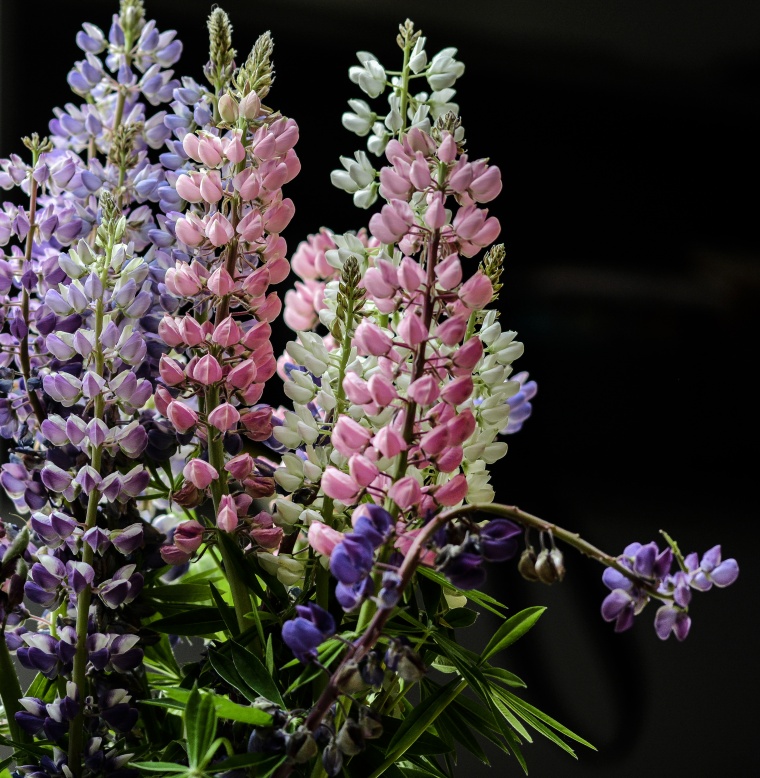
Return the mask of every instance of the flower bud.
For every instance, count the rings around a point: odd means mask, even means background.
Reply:
[[[219,100],[218,105],[219,114],[224,121],[230,124],[234,123],[237,121],[239,114],[239,107],[237,102],[229,92],[225,92]]]

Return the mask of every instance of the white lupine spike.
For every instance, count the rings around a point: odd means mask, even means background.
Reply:
[[[501,406],[502,407],[482,410],[480,414],[481,418],[494,427],[500,429],[504,427],[508,421],[510,410],[508,403]]]
[[[495,386],[504,382],[505,375],[504,375],[504,366],[497,366],[480,373],[480,377],[488,387]]]
[[[494,353],[503,349],[510,345],[514,340],[517,334],[515,331],[503,331],[499,336],[491,345],[489,350]]]
[[[455,93],[455,89],[444,89],[442,90],[433,92],[426,102],[433,119],[437,120],[441,116],[449,112],[459,115],[459,105],[451,100]]]
[[[309,526],[312,522],[317,521],[323,522],[323,518],[320,512],[312,509],[306,509],[302,511],[299,517],[300,522],[302,522],[305,526]]]
[[[330,387],[325,387],[318,392],[315,398],[320,407],[327,411],[334,409],[336,406],[336,401],[334,396]]]

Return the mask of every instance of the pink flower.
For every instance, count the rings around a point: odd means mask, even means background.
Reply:
[[[396,524],[396,536],[395,547],[405,556],[408,554],[414,541],[422,528],[411,530],[407,530],[405,523],[401,521]],[[431,550],[424,550],[420,557],[420,563],[428,567],[435,567],[436,552]]]
[[[392,401],[398,397],[397,391],[391,381],[387,378],[379,373],[374,373],[366,384],[372,399],[378,406],[383,407],[390,405]]]
[[[326,468],[321,480],[321,485],[323,490],[327,496],[347,504],[351,504],[355,502],[362,488],[349,475],[331,466]]]
[[[246,155],[245,149],[241,141],[241,130],[234,130],[229,136],[222,140],[222,144],[223,152],[227,159],[235,165],[245,159]]]
[[[159,370],[162,380],[169,386],[174,386],[182,383],[185,379],[185,373],[181,366],[172,358],[162,355],[159,364]]]
[[[430,199],[424,218],[426,224],[430,229],[435,230],[439,229],[446,224],[446,212],[444,206],[443,193],[435,193]]]
[[[222,432],[226,432],[236,426],[240,418],[240,415],[237,409],[229,403],[223,403],[214,409],[208,416],[208,422]]]
[[[204,527],[198,522],[194,520],[179,523],[174,532],[173,541],[174,545],[182,552],[191,555],[200,547],[203,537]]]
[[[183,470],[183,474],[186,480],[190,481],[196,488],[203,490],[207,488],[213,480],[216,480],[219,476],[215,468],[206,461],[196,458],[187,463]]]
[[[238,524],[238,517],[236,507],[233,498],[229,495],[223,495],[220,500],[219,509],[217,516],[217,526],[222,530],[226,532],[230,532],[234,531]]]
[[[406,511],[419,502],[422,496],[421,486],[413,476],[406,476],[393,484],[388,491],[388,497],[393,500],[402,511]]]
[[[179,321],[178,326],[184,343],[192,347],[200,345],[205,339],[205,333],[202,326],[191,316],[185,316]]]
[[[202,221],[194,214],[189,214],[178,219],[175,225],[175,230],[176,236],[181,242],[190,247],[196,247],[203,243],[205,236],[205,227]]]
[[[239,107],[239,115],[249,121],[254,121],[260,115],[261,109],[261,102],[256,92],[251,91],[240,100]]]
[[[387,354],[392,348],[392,342],[389,336],[382,330],[368,319],[364,318],[356,329],[355,333],[354,340],[360,350],[367,354],[375,356],[382,356]]]
[[[180,401],[175,400],[168,405],[167,412],[168,418],[180,433],[186,432],[198,423],[198,418],[197,413]]]
[[[342,533],[330,527],[326,524],[320,521],[312,521],[309,527],[308,534],[308,541],[310,546],[318,553],[328,557],[330,556],[334,548],[343,540],[344,536]]]
[[[414,215],[408,203],[402,200],[392,200],[382,208],[381,212],[373,215],[370,220],[369,225],[372,235],[383,243],[391,244],[395,243],[405,236],[414,222]]]
[[[440,392],[439,381],[431,375],[427,374],[414,381],[408,388],[407,394],[414,402],[423,407],[427,407],[431,405],[438,399]]]
[[[218,166],[222,163],[222,156],[223,152],[221,140],[219,138],[208,133],[203,133],[198,137],[197,153],[202,163],[210,168],[214,168]]]
[[[389,426],[385,426],[377,433],[372,440],[373,447],[379,451],[385,458],[391,458],[399,454],[402,450],[406,450],[407,445],[402,436],[396,430]]]
[[[230,371],[226,378],[226,383],[236,389],[245,389],[254,382],[257,376],[257,368],[253,360],[248,359],[242,362]]]
[[[413,348],[420,344],[428,338],[428,332],[424,325],[420,316],[416,315],[414,308],[410,307],[404,314],[402,319],[397,329],[398,334],[406,345]]]
[[[220,297],[228,295],[233,291],[235,284],[233,278],[224,267],[218,267],[209,277],[207,283],[208,290],[214,294]]]
[[[344,456],[349,457],[353,454],[363,451],[372,436],[371,432],[360,424],[352,419],[348,416],[342,415],[338,420],[333,429],[331,436],[331,444]]]
[[[489,278],[483,272],[479,271],[466,282],[462,286],[459,291],[458,296],[467,307],[472,310],[480,310],[490,303],[493,297],[493,287]]]
[[[420,440],[420,447],[426,456],[435,456],[441,453],[448,446],[450,438],[450,433],[448,429],[445,425],[439,425],[423,435]]]
[[[231,224],[223,214],[216,212],[210,218],[206,226],[205,233],[212,244],[216,247],[222,246],[230,241],[234,235],[234,231]]]
[[[439,470],[444,473],[448,473],[453,472],[459,468],[463,459],[463,448],[459,445],[452,445],[443,451],[441,455],[436,458],[436,464]]]
[[[495,166],[488,166],[485,160],[477,160],[473,165],[473,179],[469,187],[469,192],[474,201],[481,203],[491,202],[501,191],[502,183],[500,169]]]
[[[200,190],[200,175],[196,170],[191,173],[180,175],[177,179],[175,186],[177,193],[186,201],[192,203],[196,203],[200,202],[204,199]]]
[[[453,346],[459,344],[466,334],[467,320],[464,316],[453,316],[438,324],[435,331],[436,336],[447,346]]]
[[[464,402],[471,396],[474,387],[471,375],[463,375],[452,380],[445,385],[441,392],[441,398],[446,402],[456,406]]]
[[[264,230],[261,213],[256,210],[250,210],[238,224],[236,229],[243,239],[250,243],[256,241],[263,236]]]
[[[242,453],[231,459],[225,464],[224,469],[234,478],[241,481],[248,477],[253,472],[254,466],[254,461],[250,454]]]
[[[357,453],[352,455],[349,460],[349,473],[356,483],[363,487],[369,486],[379,475],[379,471],[376,465],[365,456]]]
[[[457,504],[463,500],[468,491],[468,484],[466,478],[463,474],[459,474],[443,485],[437,488],[434,493],[435,500],[441,505],[449,507]]]
[[[279,233],[286,227],[293,217],[295,209],[292,199],[286,198],[268,209],[264,215],[264,225],[267,231],[273,233]]]
[[[169,268],[166,272],[165,281],[168,289],[173,295],[191,297],[199,293],[202,288],[201,280],[189,265],[182,263],[178,263],[174,268]]]
[[[436,153],[439,159],[446,164],[451,164],[456,159],[457,151],[458,151],[456,142],[453,136],[447,131]]]
[[[343,382],[343,389],[350,402],[361,405],[365,405],[373,401],[370,394],[367,382],[352,371],[348,371],[345,376]]]
[[[245,201],[252,201],[258,196],[261,185],[260,178],[256,170],[252,168],[246,168],[233,178],[233,188],[238,191],[241,197]]]
[[[201,176],[199,190],[203,200],[208,203],[217,203],[223,196],[223,192],[220,174],[216,169],[211,171],[205,171]]]
[[[219,382],[222,378],[222,370],[216,358],[209,353],[200,358],[192,371],[192,379],[206,386]]]
[[[311,280],[305,282],[295,281],[295,288],[286,292],[284,300],[284,320],[288,327],[297,332],[310,330],[318,323],[318,311],[325,307],[324,298],[325,286],[322,282]]]
[[[441,288],[447,291],[453,289],[461,283],[462,275],[462,271],[461,262],[458,255],[455,253],[449,255],[435,267],[435,273]]]
[[[476,336],[467,340],[465,344],[453,354],[453,362],[456,367],[466,371],[471,371],[479,361],[483,353],[482,341]]]
[[[212,341],[226,348],[233,346],[240,342],[243,336],[243,332],[239,325],[234,320],[232,316],[228,316],[216,326],[212,335]]]

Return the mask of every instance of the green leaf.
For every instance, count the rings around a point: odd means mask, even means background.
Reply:
[[[517,712],[522,711],[532,716],[571,739],[593,750],[597,750],[593,745],[575,733],[547,714],[541,711],[523,700],[513,693],[506,690],[500,690],[501,695],[505,702]]]
[[[251,690],[240,675],[236,668],[232,659],[224,655],[217,650],[211,650],[208,655],[210,663],[214,670],[219,676],[245,696],[250,702],[255,702],[259,695]]]
[[[155,600],[162,602],[185,604],[190,603],[207,602],[211,599],[207,585],[201,584],[178,583],[180,584],[169,584],[151,588],[149,591],[149,598]]]
[[[226,631],[233,635],[239,634],[239,630],[236,617],[234,611],[230,611],[220,592],[213,583],[209,582],[209,588],[214,601],[226,625]]]
[[[504,622],[492,637],[482,654],[481,663],[486,661],[515,642],[530,630],[538,620],[547,608],[535,606],[521,611]]]
[[[442,575],[431,569],[422,566],[418,568],[417,573],[425,577],[438,582],[442,586],[448,589],[454,589],[455,592],[464,596],[471,601],[499,617],[503,618],[503,610],[507,607],[491,596],[477,590],[459,590],[452,586],[450,582]]]
[[[130,762],[130,765],[144,771],[153,772],[180,772],[184,773],[188,770],[187,766],[170,762],[158,762]]]
[[[259,658],[251,652],[238,644],[233,642],[231,649],[234,666],[246,684],[260,695],[282,707],[286,707],[283,701],[275,681]]]
[[[151,645],[147,645],[144,650],[144,657],[147,665],[163,672],[175,679],[179,682],[181,678],[181,671],[177,662],[166,634],[161,634],[159,640]]]
[[[452,679],[448,684],[438,687],[435,692],[425,697],[405,718],[394,735],[386,751],[387,755],[382,764],[371,774],[370,778],[375,778],[383,773],[387,767],[397,762],[424,732],[428,729],[437,718],[465,687],[467,684],[458,679]]]
[[[465,721],[451,705],[438,719],[437,726],[445,728],[452,737],[484,764],[490,766],[490,762],[485,752]]]
[[[240,755],[235,755],[207,767],[205,772],[211,774],[236,770],[254,766],[258,767],[255,773],[256,778],[264,778],[272,773],[283,762],[283,757],[279,756],[270,756],[263,754],[242,754]]]
[[[51,703],[54,701],[56,692],[56,683],[54,679],[49,679],[40,673],[38,673],[26,691],[25,696],[30,697],[35,697],[40,699],[46,703]]]
[[[225,630],[225,620],[221,615],[218,608],[209,606],[189,609],[182,612],[150,623],[150,628],[163,633],[184,636],[208,636]],[[234,609],[228,607],[234,614]]]
[[[271,633],[267,637],[266,654],[266,666],[267,670],[271,676],[274,676],[275,670],[274,658],[273,649],[273,637]]]
[[[502,668],[496,668],[486,664],[482,669],[485,676],[500,681],[508,686],[520,688],[525,688],[526,684],[516,675]]]
[[[448,626],[452,628],[465,628],[470,626],[476,621],[479,616],[478,612],[474,610],[466,608],[457,608],[448,611],[442,618],[441,622],[444,626]]]
[[[246,706],[233,702],[223,695],[212,695],[216,713],[219,718],[235,721],[255,726],[265,727],[271,725],[272,721],[271,715],[258,708]],[[191,694],[189,690],[178,688],[168,688],[163,691],[170,699],[147,700],[141,701],[141,704],[172,708],[180,710],[184,710],[187,701]]]
[[[203,768],[204,758],[215,738],[217,721],[213,697],[207,694],[201,694],[195,686],[187,699],[183,718],[187,742],[187,750],[190,769]]]

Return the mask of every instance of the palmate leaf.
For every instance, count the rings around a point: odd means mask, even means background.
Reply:
[[[201,694],[195,686],[186,701],[183,719],[186,737],[189,768],[194,769],[202,766],[207,753],[215,739],[217,720],[213,697],[207,694]]]

